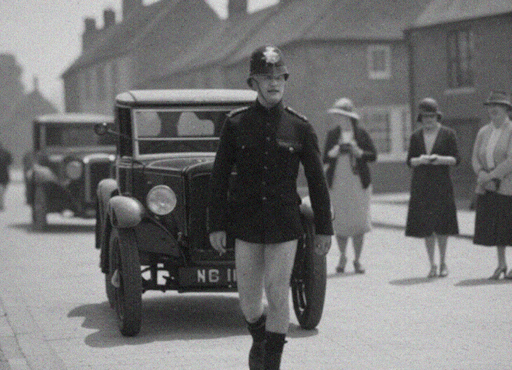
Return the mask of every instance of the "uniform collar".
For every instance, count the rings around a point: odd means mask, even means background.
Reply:
[[[263,113],[271,114],[275,114],[283,110],[284,108],[284,104],[282,100],[277,104],[270,108],[267,108],[262,105],[258,100],[256,100],[255,105],[256,110],[257,110]]]

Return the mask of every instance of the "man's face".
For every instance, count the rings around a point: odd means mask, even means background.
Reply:
[[[498,104],[492,104],[487,106],[487,110],[492,121],[495,122],[501,122],[505,120],[507,116],[507,111],[506,106]]]
[[[271,106],[278,104],[282,100],[285,88],[286,80],[284,73],[280,75],[268,74],[259,74],[252,77],[255,80],[253,84],[253,88],[260,94],[266,103]]]

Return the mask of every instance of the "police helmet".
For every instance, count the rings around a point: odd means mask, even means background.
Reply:
[[[250,75],[247,81],[250,86],[251,77],[255,75],[261,74],[284,75],[286,80],[288,78],[289,74],[288,70],[284,62],[282,52],[275,46],[268,45],[257,48],[252,54],[250,61]]]

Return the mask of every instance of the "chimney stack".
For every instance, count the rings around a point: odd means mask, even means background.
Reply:
[[[109,27],[114,26],[116,22],[115,15],[115,11],[112,9],[105,9],[103,13],[104,23],[104,29],[108,29]]]
[[[133,11],[134,11],[143,6],[142,1],[143,0],[123,0],[122,3],[122,15],[124,21]]]
[[[99,32],[99,31],[96,26],[96,22],[94,18],[87,17],[84,21],[85,29],[82,35],[82,50],[85,51],[90,48],[96,39]]]
[[[247,0],[228,0],[228,19],[233,17],[236,16],[245,15],[247,14],[248,2]]]

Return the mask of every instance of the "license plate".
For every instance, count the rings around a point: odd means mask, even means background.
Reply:
[[[236,283],[236,269],[233,267],[219,266],[221,267],[185,267],[179,269],[179,281],[181,286],[224,286],[234,286]]]

